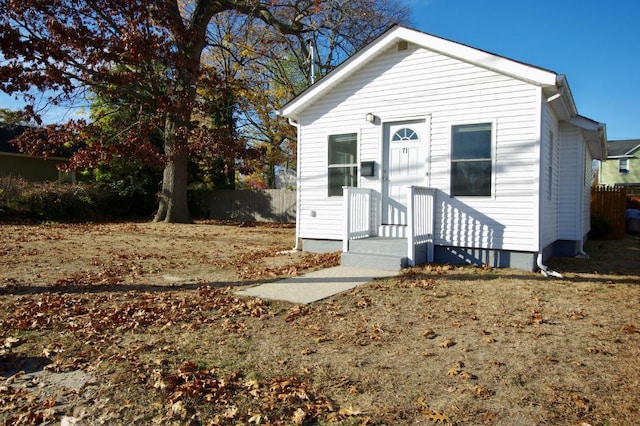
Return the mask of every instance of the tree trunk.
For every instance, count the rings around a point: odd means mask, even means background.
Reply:
[[[167,118],[165,126],[164,142],[167,159],[163,174],[162,189],[158,195],[159,207],[153,222],[180,223],[193,223],[188,207],[187,186],[188,188],[188,172],[187,168],[188,160],[188,154],[185,147],[176,147],[176,139],[175,130],[177,127],[175,122],[171,118]]]
[[[269,161],[267,168],[267,188],[272,189],[276,189],[276,165],[270,162]]]
[[[162,185],[162,189],[158,196],[159,200],[159,207],[153,222],[180,223],[193,223],[188,207],[187,186],[187,169],[188,155],[174,155],[167,163],[164,169]]]

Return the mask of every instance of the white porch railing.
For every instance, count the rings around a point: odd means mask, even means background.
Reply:
[[[434,244],[433,240],[434,232],[434,207],[435,189],[410,185],[408,194],[407,207],[408,226],[407,233],[408,252],[407,253],[409,266],[414,266],[418,263],[427,262],[433,262],[434,254]]]
[[[407,206],[407,257],[409,267],[424,262],[433,262],[434,256],[434,223],[435,189],[410,185],[408,189]],[[345,225],[343,233],[343,252],[349,252],[349,240],[365,238],[377,235],[377,217],[375,204],[380,200],[374,200],[375,193],[370,189],[351,187],[343,187]]]
[[[372,210],[373,205],[372,201],[373,197],[373,192],[371,189],[351,187],[343,187],[344,207],[344,216],[346,223],[343,235],[343,252],[349,252],[349,240],[364,238],[376,235],[375,222],[374,214]]]

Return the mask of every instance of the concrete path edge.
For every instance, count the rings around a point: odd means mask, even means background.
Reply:
[[[397,276],[400,271],[389,271],[360,268],[340,265],[335,267],[315,271],[298,276],[269,283],[262,284],[236,291],[237,295],[255,297],[263,299],[287,301],[293,303],[308,304],[322,300],[370,282],[377,278],[384,278]]]

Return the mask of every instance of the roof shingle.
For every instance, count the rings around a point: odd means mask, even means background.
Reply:
[[[629,153],[640,147],[640,139],[634,139],[630,140],[626,140],[608,141],[608,157],[619,157]]]

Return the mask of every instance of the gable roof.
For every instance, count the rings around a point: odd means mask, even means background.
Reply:
[[[559,89],[567,84],[563,76],[552,71],[514,60],[482,50],[432,35],[424,32],[398,25],[394,25],[384,33],[350,57],[328,74],[283,106],[279,112],[283,116],[293,118],[310,103],[323,94],[330,88],[338,84],[361,68],[389,47],[400,41],[406,41],[428,50],[485,68],[544,88]],[[575,110],[572,96],[569,109]],[[569,90],[566,95],[571,95]]]
[[[640,139],[633,139],[631,140],[626,140],[608,141],[608,154],[607,158],[624,158],[632,156],[634,151],[638,150],[640,147]]]
[[[578,115],[574,99],[565,76],[555,72],[442,38],[417,30],[398,25],[394,25],[369,44],[350,57],[328,74],[290,101],[279,110],[278,114],[293,120],[298,120],[302,112],[311,104],[337,85],[362,68],[387,49],[401,41],[405,41],[431,51],[450,57],[541,87],[548,103],[561,120],[569,122],[582,130],[588,140],[590,139],[589,148],[595,159],[606,158],[607,147],[605,125]]]

